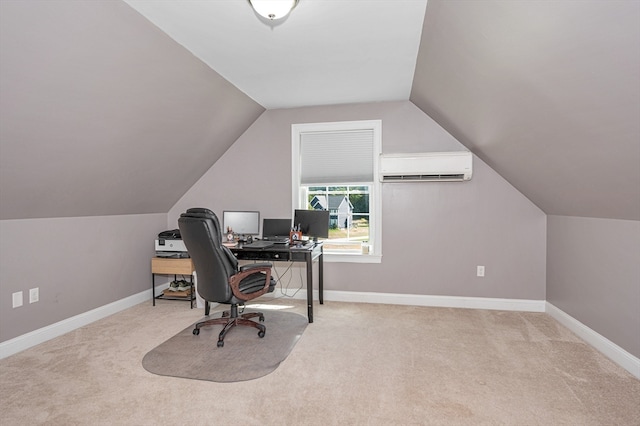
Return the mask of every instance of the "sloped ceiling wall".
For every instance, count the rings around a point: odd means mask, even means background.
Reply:
[[[134,214],[166,212],[226,150],[265,109],[257,104],[121,1],[3,1],[0,8],[0,219]]]
[[[83,216],[166,212],[265,110],[124,3],[119,1],[0,1],[0,219]],[[548,214],[640,220],[640,1],[532,2],[428,0],[410,100],[497,171]]]
[[[461,142],[491,166],[548,214],[640,220],[640,1],[484,1],[429,0],[410,100],[433,118]]]

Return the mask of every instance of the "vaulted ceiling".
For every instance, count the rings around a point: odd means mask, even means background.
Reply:
[[[267,109],[365,102],[405,100],[409,98],[420,41],[427,0],[324,1],[302,0],[286,18],[276,21],[269,21],[254,13],[247,0],[217,1],[172,1],[124,0],[130,5],[238,88]]]
[[[0,219],[165,212],[265,109],[409,99],[549,214],[640,220],[640,1],[608,1],[374,0],[301,0],[286,20],[273,24],[256,17],[246,1],[134,0],[99,2],[1,0],[0,13]],[[189,164],[168,172],[170,164]]]

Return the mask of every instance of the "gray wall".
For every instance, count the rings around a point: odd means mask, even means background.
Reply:
[[[158,232],[165,229],[166,213],[143,215],[105,216],[43,219],[9,220],[0,221],[0,341],[4,341],[122,299],[145,290],[151,290],[150,259],[154,253],[154,239]],[[12,293],[23,291],[24,306],[12,309]],[[29,288],[39,287],[40,302],[29,304]]]
[[[123,2],[119,1],[2,1],[0,5],[0,214],[0,219],[16,219],[165,213],[234,142],[264,109]]]
[[[383,259],[381,264],[330,263],[325,265],[325,289],[332,290],[433,295],[468,296],[545,300],[546,240],[546,215],[479,159],[474,158],[474,179],[465,183],[403,183],[383,185]],[[381,119],[383,132],[383,152],[407,152],[460,150],[465,148],[409,101],[395,102],[273,110],[266,111],[169,212],[167,228],[176,226],[178,215],[189,207],[199,206],[211,208],[220,216],[224,209],[260,210],[263,217],[291,217],[291,124],[299,123]],[[486,265],[486,278],[476,278],[476,265]],[[266,162],[273,166],[266,170],[262,168]]]
[[[547,301],[635,356],[640,358],[640,222],[636,221],[557,216],[548,216]]]

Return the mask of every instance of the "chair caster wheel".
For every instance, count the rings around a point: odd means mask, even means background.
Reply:
[[[195,328],[192,333],[197,336],[198,334],[199,336],[200,330],[198,328]]]
[[[264,315],[260,315],[262,316],[259,316],[259,320],[260,322],[264,322],[265,318],[264,319]]]
[[[265,336],[265,331],[259,331],[258,335],[261,339],[262,338]]]
[[[224,341],[218,341],[217,343],[217,347],[223,347],[224,345]]]

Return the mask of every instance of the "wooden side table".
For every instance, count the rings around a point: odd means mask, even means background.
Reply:
[[[155,257],[151,259],[152,287],[152,294],[153,306],[155,306],[156,299],[177,300],[182,300],[191,302],[191,308],[193,308],[193,304],[196,299],[195,294],[193,274],[195,270],[192,260],[189,258],[165,258]],[[177,280],[177,275],[188,275],[190,278],[190,295],[188,298],[182,297],[173,297],[162,294],[156,296],[155,291],[155,274],[170,275],[174,275],[174,280]]]

